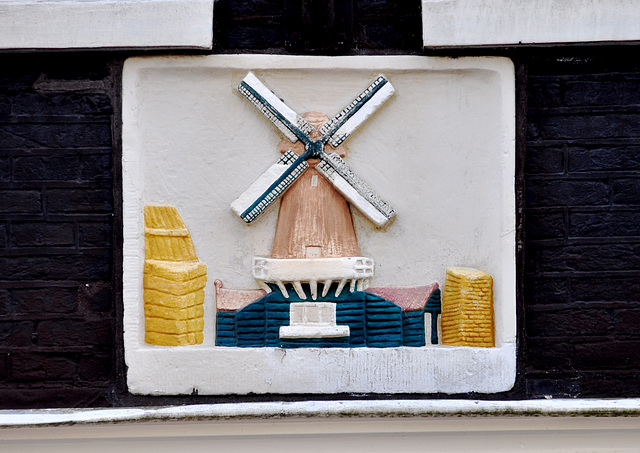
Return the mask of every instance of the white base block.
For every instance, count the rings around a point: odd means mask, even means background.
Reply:
[[[493,393],[510,390],[515,380],[516,347],[512,343],[498,348],[486,348],[433,346],[422,348],[403,347],[395,348],[309,348],[291,349],[269,348],[236,348],[192,346],[178,348],[164,347],[148,347],[137,350],[135,366],[128,367],[128,388],[131,393],[156,395],[191,394],[196,391],[200,394],[331,393]]]

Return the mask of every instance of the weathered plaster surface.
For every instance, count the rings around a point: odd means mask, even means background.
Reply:
[[[123,147],[125,347],[129,390],[134,393],[169,394],[296,393],[374,392],[496,392],[509,389],[515,380],[515,330],[514,73],[510,60],[498,58],[443,59],[419,57],[336,57],[212,56],[208,57],[131,59],[125,63],[123,85]],[[279,134],[235,93],[235,87],[250,69],[297,112],[317,110],[333,116],[379,73],[388,76],[396,89],[396,95],[346,143],[348,165],[396,208],[398,217],[385,231],[377,230],[356,211],[356,227],[362,253],[375,259],[376,265],[372,286],[415,286],[444,281],[446,266],[471,266],[493,275],[496,312],[496,348],[471,348],[432,346],[422,348],[303,350],[282,350],[271,348],[222,348],[214,346],[214,280],[221,279],[226,288],[258,288],[251,274],[252,256],[269,254],[278,209],[268,212],[248,227],[227,207],[254,179],[279,158]],[[192,235],[199,258],[208,266],[210,278],[206,288],[204,344],[177,348],[148,346],[143,343],[141,281],[143,259],[142,206],[149,203],[169,203],[177,206]]]
[[[422,0],[423,32],[423,46],[463,46],[517,44],[584,42],[631,41],[640,40],[640,9],[636,0],[529,0],[525,1],[503,0]]]
[[[213,39],[213,0],[12,0],[2,0],[0,4],[0,49],[52,49],[75,48],[116,48],[120,47],[135,48],[194,48],[211,49]]]

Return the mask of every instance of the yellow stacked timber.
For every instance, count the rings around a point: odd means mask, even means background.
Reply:
[[[491,347],[495,346],[494,335],[494,319],[492,281],[492,277],[488,274],[475,269],[463,268],[448,268],[442,299],[441,328],[443,344],[447,345],[464,346]]]
[[[204,300],[204,289],[206,282],[206,265],[198,261],[193,242],[187,229],[176,208],[172,206],[157,206],[147,205],[144,210],[145,222],[145,259],[143,285],[144,289],[145,341],[150,344],[166,346],[175,346],[199,344],[203,342],[204,314],[203,304]]]

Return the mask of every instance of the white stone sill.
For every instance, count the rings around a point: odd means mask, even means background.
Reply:
[[[378,417],[492,417],[501,416],[520,417],[543,416],[607,416],[637,416],[640,412],[640,399],[562,399],[510,401],[450,400],[383,400],[361,401],[317,401],[218,404],[179,406],[102,409],[55,409],[33,410],[0,410],[0,428],[29,427],[69,424],[98,424],[120,422],[180,421],[197,420],[203,421],[220,419],[231,420],[279,418]]]
[[[640,41],[640,9],[636,0],[529,0],[525,1],[503,0],[422,0],[423,42],[425,47],[518,45],[526,44],[577,43],[596,43],[630,41]]]
[[[213,38],[213,0],[0,0],[0,49],[84,49],[147,48],[170,49],[211,49]]]

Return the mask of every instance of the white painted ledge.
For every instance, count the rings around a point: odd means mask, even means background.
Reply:
[[[223,404],[153,408],[149,407],[112,409],[0,411],[0,442],[3,452],[42,453],[44,445],[49,453],[74,453],[123,451],[150,452],[187,451],[191,453],[216,451],[258,451],[265,453],[348,451],[373,453],[400,452],[538,453],[545,452],[637,453],[640,442],[640,399],[622,400],[465,401],[458,400],[346,401],[324,401]]]
[[[211,49],[213,36],[213,0],[4,0],[0,0],[0,49],[135,48],[176,48]]]
[[[154,407],[103,409],[86,409],[4,410],[0,410],[0,428],[70,424],[91,424],[121,422],[128,422],[233,419],[254,419],[312,417],[322,418],[333,417],[430,417],[453,416],[523,416],[632,416],[640,414],[640,398],[630,399],[563,399],[508,401],[456,400],[393,400],[335,401],[271,402]]]
[[[424,46],[467,46],[551,43],[631,41],[640,40],[640,9],[637,0],[531,0],[524,1],[504,0],[423,0],[422,5]]]

